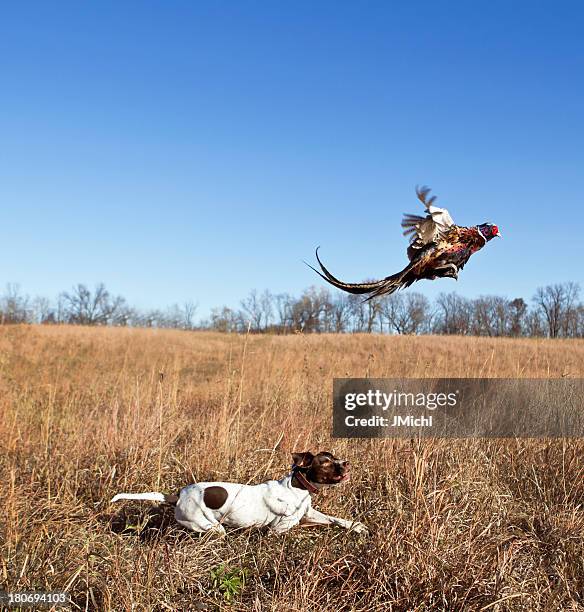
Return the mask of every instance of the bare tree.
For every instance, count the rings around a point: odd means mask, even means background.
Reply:
[[[182,328],[190,330],[195,328],[195,315],[198,308],[198,304],[190,300],[184,303],[182,309]]]
[[[517,298],[509,302],[508,306],[509,316],[509,335],[516,337],[522,335],[524,330],[526,316],[528,307],[525,301],[521,298]]]
[[[573,335],[576,337],[584,337],[584,304],[579,304],[575,309],[574,318]]]
[[[121,327],[132,326],[132,327],[141,326],[141,314],[134,308],[125,304],[118,307],[112,317],[111,322],[112,325]]]
[[[282,294],[279,294],[274,297],[274,301],[277,317],[276,326],[280,332],[285,333],[289,332],[293,327],[293,316],[294,298],[286,292]]]
[[[339,333],[345,332],[349,328],[351,315],[351,305],[347,295],[344,293],[339,293],[331,302],[331,307],[332,331]]]
[[[32,312],[29,297],[22,294],[19,285],[14,283],[7,283],[4,294],[0,298],[0,323],[5,324],[14,324],[31,322],[32,318]]]
[[[380,319],[386,322],[389,328],[394,330],[397,334],[417,334],[428,327],[429,321],[431,317],[430,308],[430,304],[427,298],[420,293],[412,292],[407,294],[395,293],[380,299],[379,310]]]
[[[215,331],[226,332],[237,332],[239,326],[240,318],[236,312],[226,306],[222,308],[214,308],[211,312],[211,326]]]
[[[563,336],[566,337],[575,336],[576,334],[578,315],[578,310],[580,305],[578,302],[580,288],[578,284],[573,282],[564,283],[565,289],[564,311],[561,321],[561,331]]]
[[[330,333],[334,331],[335,327],[335,306],[330,291],[327,289],[323,289],[320,298],[322,302],[322,309],[320,319],[320,323],[318,331],[326,333]]]
[[[355,333],[360,333],[366,331],[367,325],[367,318],[362,297],[358,295],[349,294],[347,298],[349,306],[351,325],[351,331]]]
[[[547,324],[548,335],[553,338],[557,337],[562,333],[567,336],[570,325],[570,320],[577,306],[577,302],[579,291],[579,286],[575,283],[569,282],[567,283],[556,284],[538,288],[534,297],[534,301],[537,307],[542,314]]]
[[[328,306],[329,293],[326,289],[311,287],[305,290],[298,300],[293,304],[292,311],[292,325],[293,329],[309,333],[322,331],[322,318]]]
[[[472,301],[471,305],[473,313],[472,333],[476,335],[499,336],[507,335],[510,324],[510,320],[509,301],[505,298],[498,296],[482,296]]]
[[[264,306],[262,302],[262,298],[254,288],[241,302],[242,314],[244,318],[250,322],[252,331],[258,332],[262,331],[265,311],[264,310]]]
[[[183,313],[181,307],[175,303],[167,308],[158,322],[157,326],[163,328],[178,329],[182,329],[183,325]]]
[[[144,312],[138,313],[137,312],[133,322],[136,326],[149,328],[154,327],[160,327],[161,323],[164,319],[164,314],[160,310],[156,309],[152,309]]]
[[[273,321],[274,309],[274,297],[269,290],[264,290],[259,299],[259,304],[262,314],[262,329],[266,331]]]
[[[436,302],[438,310],[438,316],[436,322],[436,330],[438,333],[466,335],[471,331],[472,307],[468,299],[459,296],[455,293],[451,293],[447,294],[441,293],[438,297]]]
[[[36,296],[32,302],[32,319],[34,322],[43,324],[56,322],[56,317],[54,309],[51,306],[50,299],[40,296]]]
[[[366,332],[371,333],[375,330],[381,308],[379,300],[364,300],[362,295],[349,295],[348,297],[352,323],[352,331],[358,333]]]
[[[103,283],[97,285],[93,292],[84,284],[77,284],[70,293],[66,292],[61,295],[66,320],[71,323],[82,325],[106,325],[112,322],[116,315],[125,305],[125,300],[120,296],[113,296],[108,292]]]

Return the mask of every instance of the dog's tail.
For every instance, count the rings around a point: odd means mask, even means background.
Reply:
[[[117,494],[111,499],[111,503],[121,500],[142,500],[157,501],[163,503],[175,504],[178,500],[178,495],[169,495],[157,492],[147,492],[145,493],[121,493]]]

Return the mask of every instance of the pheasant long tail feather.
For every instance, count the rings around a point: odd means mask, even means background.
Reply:
[[[403,275],[408,271],[409,267],[397,274],[385,278],[381,280],[365,283],[347,283],[340,280],[333,275],[324,265],[318,256],[318,247],[316,250],[316,257],[322,272],[321,272],[309,264],[306,264],[326,281],[337,288],[349,293],[361,295],[366,294],[371,294],[367,300],[380,295],[392,293],[400,288]]]
[[[380,281],[380,285],[372,291],[365,301],[368,301],[383,295],[389,295],[400,289],[406,288],[413,284],[418,278],[413,269],[418,265],[416,261],[412,262],[401,271]]]
[[[407,268],[401,272],[387,278],[381,281],[381,285],[371,292],[365,301],[369,301],[383,295],[389,295],[400,289],[407,287],[412,284],[413,280],[404,281],[406,280],[404,278],[407,272]]]

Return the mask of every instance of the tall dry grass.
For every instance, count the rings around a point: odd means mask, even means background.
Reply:
[[[148,330],[41,327],[0,327],[1,544],[0,589],[68,590],[78,610],[185,610],[208,609],[263,610],[584,610],[584,445],[582,441],[492,440],[363,441],[330,439],[332,378],[336,376],[409,377],[539,377],[584,376],[584,342],[440,337],[319,336],[259,337]],[[108,500],[118,491],[175,490],[196,480],[260,481],[282,475],[289,467],[291,450],[329,449],[350,459],[356,467],[350,485],[320,494],[313,502],[320,510],[344,517],[358,517],[371,528],[370,538],[335,529],[299,529],[277,537],[254,531],[233,532],[226,539],[192,534],[175,525],[171,511],[142,501],[111,505]],[[210,573],[222,566],[235,573],[246,570],[245,586],[229,602]]]

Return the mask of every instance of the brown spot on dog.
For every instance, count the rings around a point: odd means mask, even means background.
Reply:
[[[205,488],[203,498],[204,503],[209,509],[213,509],[215,510],[221,508],[227,500],[228,494],[226,489],[220,486],[212,486]]]

